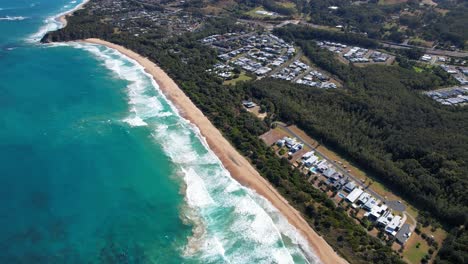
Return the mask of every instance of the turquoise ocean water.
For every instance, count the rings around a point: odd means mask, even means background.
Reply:
[[[68,44],[40,45],[36,42],[46,32],[60,26],[52,17],[77,6],[80,2],[67,0],[0,0],[0,250],[0,263],[316,263],[315,257],[301,237],[268,202],[233,180],[199,135],[196,128],[183,119],[161,93],[153,80],[135,63],[114,50],[101,46],[79,43]]]

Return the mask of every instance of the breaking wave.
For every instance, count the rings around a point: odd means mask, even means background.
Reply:
[[[3,17],[0,17],[0,21],[19,21],[23,20],[28,19],[28,17],[20,16],[7,16]]]
[[[63,27],[64,25],[59,21],[59,17],[60,17],[74,11],[78,9],[87,2],[90,0],[83,0],[82,2],[70,9],[69,6],[63,7],[61,12],[58,14],[48,17],[44,20],[44,26],[40,27],[38,31],[29,36],[26,40],[31,43],[38,42],[44,37],[44,35],[51,31],[54,31],[59,29]]]
[[[233,179],[217,157],[210,149],[196,127],[178,115],[177,110],[160,91],[154,79],[145,72],[142,66],[113,49],[93,44],[74,43],[69,45],[88,51],[101,61],[103,65],[114,73],[117,78],[129,81],[126,88],[130,113],[123,121],[131,127],[144,126],[151,131],[155,142],[162,147],[167,156],[171,159],[179,177],[184,183],[185,206],[181,213],[182,218],[189,219],[193,226],[193,233],[182,253],[187,259],[205,263],[219,262],[228,263],[317,263],[318,261],[306,241],[268,201],[251,190],[244,187]]]

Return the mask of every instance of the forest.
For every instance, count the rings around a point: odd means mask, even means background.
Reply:
[[[439,7],[448,10],[446,14],[442,16],[436,12],[429,12],[423,16],[422,23],[428,23],[429,27],[423,27],[424,31],[424,37],[428,39],[438,39],[452,43],[452,44],[461,48],[466,48],[468,37],[468,30],[466,30],[466,26],[468,23],[468,1],[458,1],[438,0]]]
[[[334,0],[322,0],[318,1],[311,1],[301,6],[300,11],[304,14],[311,16],[309,22],[316,24],[334,27],[338,25],[344,26],[344,31],[353,31],[362,33],[373,39],[388,40],[396,42],[401,42],[406,38],[421,38],[428,41],[438,41],[440,46],[447,47],[453,45],[459,48],[465,48],[468,40],[468,32],[465,25],[468,23],[468,2],[461,0],[436,0],[437,8],[425,6],[421,5],[420,1],[398,1],[394,4],[381,4],[382,1],[372,0],[361,3],[365,1]],[[329,6],[337,6],[338,10],[330,10]]]
[[[443,72],[437,71],[416,73],[411,67],[406,69],[398,66],[369,66],[365,68],[349,66],[339,63],[330,52],[321,49],[313,43],[314,35],[295,34],[290,27],[288,30],[279,29],[274,33],[289,39],[293,36],[304,37],[294,39],[304,52],[315,64],[339,77],[345,84],[345,91],[323,91],[271,80],[265,80],[249,84],[251,93],[256,98],[270,102],[274,105],[274,111],[284,121],[297,124],[307,132],[357,163],[416,206],[456,230],[457,237],[448,240],[447,245],[456,245],[447,250],[441,250],[441,258],[451,252],[459,257],[452,259],[464,259],[460,250],[461,245],[466,246],[467,239],[464,229],[458,231],[458,226],[466,225],[468,212],[466,195],[468,164],[468,109],[464,107],[443,107],[423,96],[419,91],[450,84],[450,79]]]
[[[300,173],[292,169],[287,161],[278,158],[258,137],[269,127],[244,110],[240,104],[241,100],[254,97],[263,102],[268,102],[270,112],[274,112],[283,121],[295,123],[313,136],[321,139],[327,145],[344,154],[413,202],[420,208],[431,212],[434,217],[454,227],[466,223],[467,213],[466,183],[468,138],[467,109],[441,107],[418,92],[423,89],[429,89],[447,82],[444,77],[427,72],[417,73],[408,68],[379,66],[359,68],[336,62],[330,53],[317,48],[308,35],[301,40],[294,32],[285,37],[295,40],[314,63],[337,76],[345,82],[345,90],[325,91],[268,79],[231,86],[223,86],[222,81],[205,71],[216,62],[216,52],[201,44],[197,39],[216,33],[220,34],[238,29],[239,25],[228,19],[210,19],[202,31],[174,37],[164,41],[153,37],[135,37],[124,32],[115,33],[112,28],[107,27],[99,16],[91,16],[85,8],[71,17],[66,28],[46,35],[42,41],[66,41],[92,37],[97,37],[122,45],[150,58],[163,68],[236,148],[252,162],[263,176],[269,180],[304,216],[311,226],[318,232],[342,255],[352,263],[402,263],[400,257],[378,239],[368,235],[365,229],[357,224],[320,191],[312,187]],[[463,251],[467,242],[465,229],[460,229],[448,238],[450,243],[445,243],[438,258],[440,263],[449,263],[457,259],[468,259],[467,253]]]

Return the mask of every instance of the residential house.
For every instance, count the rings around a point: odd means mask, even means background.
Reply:
[[[409,223],[408,225],[407,223],[403,224],[395,236],[396,239],[399,244],[404,245],[411,235],[412,234]]]
[[[363,192],[364,191],[359,188],[355,188],[346,198],[347,201],[351,203],[354,203]]]
[[[355,203],[358,205],[361,205],[366,203],[371,197],[371,195],[366,192],[365,192],[357,199],[359,200]]]
[[[356,187],[356,183],[353,181],[351,181],[347,183],[344,188],[344,191],[349,192],[353,191]]]
[[[394,216],[391,211],[392,210],[388,210],[381,216],[377,219],[377,225],[384,226],[386,226],[393,220]]]
[[[323,172],[323,175],[328,178],[332,176],[332,175],[336,173],[336,170],[332,168],[329,168]]]
[[[304,164],[305,166],[310,168],[311,167],[314,165],[315,165],[319,158],[316,156],[314,155],[308,158],[308,159],[304,161]]]
[[[370,210],[371,212],[376,205],[377,207],[377,200],[373,197],[372,197],[364,203],[363,208],[365,210],[370,212]]]
[[[395,216],[391,221],[385,228],[385,231],[390,234],[394,236],[395,236],[400,225],[401,221],[401,216]]]

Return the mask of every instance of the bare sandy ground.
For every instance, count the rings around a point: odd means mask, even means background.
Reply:
[[[223,136],[220,132],[183,92],[178,86],[164,71],[151,61],[130,50],[118,45],[98,39],[88,39],[84,42],[103,45],[115,49],[136,61],[143,66],[148,73],[152,75],[162,91],[167,97],[177,108],[182,116],[198,127],[201,133],[206,139],[210,147],[220,159],[225,167],[236,180],[245,186],[252,189],[270,201],[308,241],[311,247],[322,262],[332,264],[347,263],[327,244],[325,240],[314,231],[303,218],[300,213],[291,206],[277,191],[270,183],[261,176],[247,160],[247,159],[237,152],[234,148]]]

